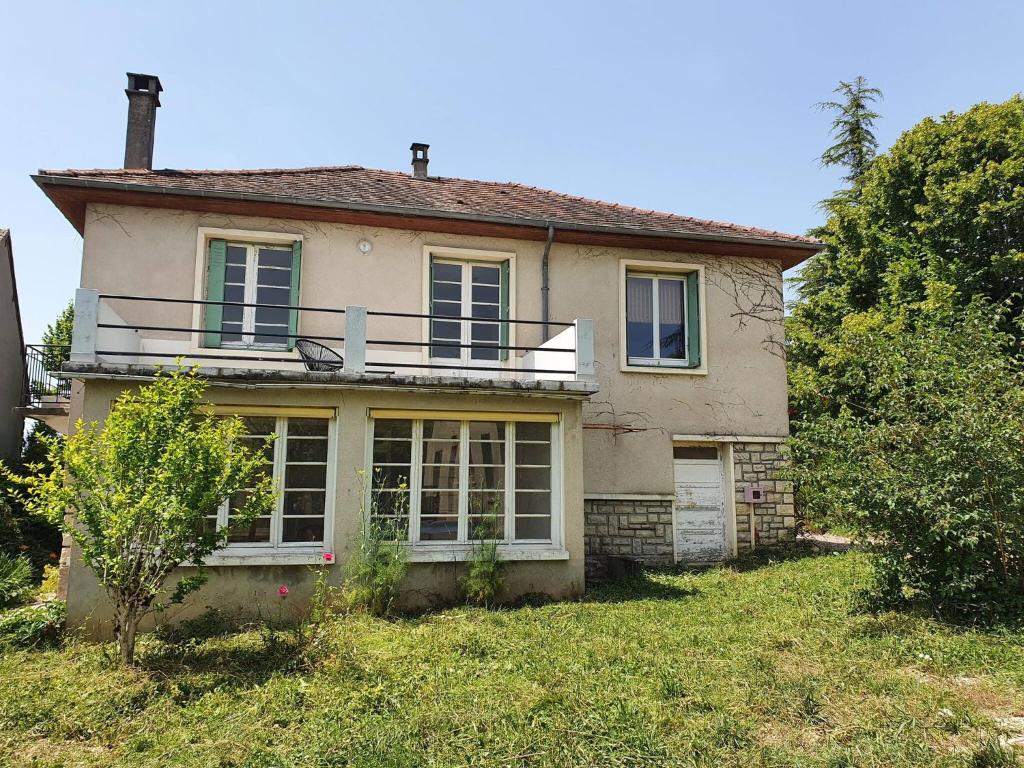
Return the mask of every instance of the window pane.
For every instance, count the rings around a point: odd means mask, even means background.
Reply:
[[[670,359],[685,359],[686,353],[685,347],[684,298],[684,282],[680,280],[664,278],[659,278],[658,282],[659,302],[659,323],[660,357]]]
[[[476,441],[481,440],[488,441],[504,441],[506,429],[504,422],[490,421],[474,421],[469,423],[469,441]]]
[[[268,436],[274,432],[276,428],[276,420],[274,417],[252,416],[242,416],[242,420],[245,425],[250,437],[259,436]]]
[[[515,520],[515,539],[520,540],[533,539],[550,540],[551,534],[550,518],[544,517],[535,517],[526,518],[517,516]]]
[[[487,464],[504,464],[505,460],[505,447],[503,442],[470,442],[469,447],[470,454],[469,459],[470,465]]]
[[[440,282],[435,280],[433,287],[433,299],[435,303],[442,302],[461,302],[461,285],[457,283]]]
[[[516,427],[516,441],[538,441],[550,443],[551,435],[551,424],[546,422],[517,422]]]
[[[673,458],[679,459],[718,460],[718,455],[717,448],[709,446],[673,446]]]
[[[326,488],[326,464],[304,465],[289,464],[286,468],[284,486],[289,489],[294,488]]]
[[[371,510],[373,518],[402,518],[408,516],[409,502],[409,491],[382,491],[373,493],[371,499]]]
[[[651,278],[627,277],[627,295],[626,299],[627,325],[627,356],[632,357],[652,357],[654,353],[653,332],[653,291]]]
[[[258,307],[255,311],[255,321],[257,325],[274,326],[282,326],[282,332],[286,332],[289,323],[290,313],[289,309],[280,308]]]
[[[409,488],[410,471],[409,464],[396,466],[386,465],[374,465],[372,469],[372,488],[377,489],[396,489],[403,485]]]
[[[462,268],[462,264],[450,264],[438,262],[433,262],[433,277],[435,281],[461,282]]]
[[[433,301],[432,310],[431,314],[443,317],[452,317],[456,318],[462,315],[461,303],[457,301]]]
[[[328,434],[329,424],[329,420],[325,419],[311,418],[290,418],[288,421],[288,431],[290,437],[326,437]]]
[[[499,306],[495,304],[481,304],[477,303],[472,305],[471,317],[481,319],[493,319],[495,320],[500,318],[499,311]],[[498,324],[493,323],[489,323],[490,326],[498,327]]]
[[[445,491],[424,491],[421,498],[420,531],[419,539],[428,541],[437,540],[455,540],[458,532],[458,493]]]
[[[245,265],[247,260],[247,249],[245,246],[233,245],[226,245],[226,264],[231,265]]]
[[[408,420],[382,419],[378,419],[374,421],[374,432],[375,438],[401,439],[412,439],[412,421]]]
[[[225,285],[232,284],[231,287],[239,287],[244,285],[246,270],[244,263],[239,265],[227,265],[225,269]],[[225,299],[228,300],[242,300],[240,299]]]
[[[474,283],[472,287],[472,301],[494,304],[498,304],[500,300],[499,286],[495,285],[483,285]]]
[[[469,466],[469,489],[500,489],[504,487],[504,480],[505,472],[504,465],[499,465],[495,466]]]
[[[427,420],[423,422],[423,438],[426,440],[439,440],[458,441],[460,432],[460,422],[456,421],[440,420]]]
[[[474,343],[481,342],[487,342],[498,343],[500,327],[498,323],[472,323],[472,340]]]
[[[286,456],[286,460],[290,462],[327,462],[328,440],[321,438],[297,438],[289,434]]]
[[[266,305],[290,305],[290,290],[286,288],[258,287],[256,294],[256,303]]]
[[[536,468],[523,468],[517,466],[515,473],[515,486],[517,490],[525,490],[529,489],[546,490],[550,489],[550,469],[546,467]]]
[[[304,542],[319,543],[323,541],[324,535],[324,517],[304,518],[284,518],[282,529],[282,541],[290,543],[295,542]]]
[[[456,465],[438,465],[424,464],[422,474],[422,487],[425,489],[447,489],[458,490],[459,467]]]
[[[527,443],[517,442],[516,447],[516,462],[518,466],[527,465],[549,465],[551,460],[550,447],[549,443],[537,444],[539,443]]]
[[[515,512],[517,516],[526,516],[537,515],[550,516],[550,491],[539,492],[525,491],[516,491],[516,505]]]
[[[375,464],[402,464],[408,466],[411,460],[412,446],[411,441],[397,440],[387,440],[375,439],[373,449],[373,460]]]
[[[270,537],[271,517],[262,517],[256,519],[247,527],[242,529],[238,529],[229,535],[228,540],[231,543],[269,543]]]
[[[263,286],[284,287],[290,287],[291,279],[291,272],[289,269],[269,268],[260,268],[258,271],[258,284]]]
[[[500,268],[496,266],[473,265],[472,270],[472,283],[479,283],[488,284],[497,286],[500,281]]]
[[[284,495],[283,515],[288,516],[323,516],[325,511],[326,493],[322,491],[286,491]]]
[[[390,517],[376,516],[372,518],[372,524],[380,537],[386,540],[397,541],[403,541],[408,539],[408,517]]]
[[[282,267],[290,269],[292,262],[292,253],[291,249],[280,249],[260,248],[258,256],[260,266]]]

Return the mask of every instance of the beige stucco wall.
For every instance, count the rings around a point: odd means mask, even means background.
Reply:
[[[16,461],[20,456],[24,420],[13,412],[21,404],[24,382],[24,363],[16,294],[16,289],[10,235],[4,230],[0,230],[0,460]]]
[[[558,244],[557,237],[550,254],[550,311],[553,320],[594,319],[597,375],[600,391],[584,408],[584,486],[588,494],[672,493],[671,439],[674,434],[781,436],[787,433],[785,364],[782,358],[781,264],[777,261],[718,257],[698,254]],[[90,205],[87,216],[81,285],[105,292],[143,295],[193,297],[196,289],[197,232],[200,226],[300,234],[304,238],[301,301],[306,306],[364,305],[371,309],[422,312],[424,246],[447,246],[515,253],[514,315],[521,319],[540,319],[542,242],[450,235],[334,224],[149,209]],[[705,273],[706,375],[620,372],[620,262],[623,258],[704,265]],[[127,321],[187,327],[193,321],[190,307],[170,305],[133,306],[122,303],[116,308]],[[420,321],[370,318],[370,337],[421,339]],[[344,317],[307,315],[299,331],[309,335],[344,335]],[[527,345],[540,342],[538,327],[518,326],[516,343]],[[371,255],[361,255],[356,244],[365,237],[374,245]]]
[[[506,573],[505,598],[537,592],[564,598],[581,593],[584,585],[582,454],[580,401],[576,399],[335,389],[327,390],[294,389],[250,390],[213,386],[207,392],[210,402],[237,405],[330,407],[337,410],[338,431],[332,550],[339,560],[331,570],[331,581],[338,584],[358,533],[361,487],[357,473],[364,465],[366,455],[367,415],[369,408],[399,408],[558,413],[562,426],[563,485],[563,537],[568,560],[510,562]],[[181,618],[201,612],[206,605],[274,616],[282,604],[275,591],[282,583],[289,586],[288,606],[299,607],[312,585],[308,566],[231,566],[211,567],[211,581],[184,606],[171,610],[165,618]],[[101,635],[110,633],[110,607],[97,582],[73,548],[69,555],[70,569],[66,583],[69,621],[74,626],[86,625],[93,633]],[[404,586],[410,606],[454,599],[463,566],[452,563],[413,563]],[[87,421],[103,421],[113,400],[126,385],[113,381],[88,381],[73,393],[72,416]]]

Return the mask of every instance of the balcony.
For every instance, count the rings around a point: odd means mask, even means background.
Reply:
[[[60,377],[58,373],[63,362],[68,359],[70,347],[59,345],[25,345],[25,377],[22,405],[15,410],[19,415],[42,421],[62,433],[67,433],[71,383],[69,379]]]
[[[316,307],[105,294],[81,288],[76,293],[73,343],[62,375],[73,378],[150,374],[154,366],[174,366],[179,359],[213,378],[379,386],[423,386],[472,389],[561,391],[585,394],[596,391],[594,380],[593,324],[591,320],[551,321],[511,318],[458,317],[368,309],[362,306]],[[319,365],[293,347],[318,347],[327,363]],[[249,317],[248,325],[222,320],[228,307],[236,308],[232,315]],[[264,317],[276,316],[276,324],[252,323],[258,309]]]

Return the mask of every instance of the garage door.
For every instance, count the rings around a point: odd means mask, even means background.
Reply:
[[[698,446],[675,446],[674,452],[675,502],[674,513],[676,552],[677,560],[685,562],[708,562],[725,558],[728,554],[723,468],[718,448]]]

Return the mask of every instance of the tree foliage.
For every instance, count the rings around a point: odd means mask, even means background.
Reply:
[[[891,315],[903,307],[966,306],[977,295],[1007,308],[1004,328],[1016,332],[1013,320],[1021,315],[1024,286],[1024,100],[1017,96],[1001,104],[980,104],[961,114],[950,113],[938,120],[926,119],[902,135],[889,151],[872,160],[851,191],[827,202],[828,220],[816,233],[827,246],[803,268],[797,284],[798,300],[787,323],[792,405],[801,416],[832,412],[844,398],[864,394],[853,390],[859,374],[846,366],[843,357],[830,354],[851,316],[878,309]]]
[[[47,348],[44,354],[44,364],[47,370],[52,371],[60,370],[61,364],[70,359],[70,347],[72,340],[74,320],[74,304],[70,301],[53,322],[48,325],[42,336],[42,344]]]
[[[114,604],[115,629],[124,661],[133,662],[136,630],[142,618],[161,606],[156,602],[173,571],[185,563],[199,568],[195,575],[179,579],[171,601],[177,601],[203,584],[203,559],[227,543],[228,529],[208,525],[225,499],[247,487],[242,505],[232,511],[232,525],[241,527],[272,508],[276,495],[271,478],[263,474],[264,455],[245,446],[240,439],[246,430],[241,419],[203,414],[198,408],[206,383],[193,371],[177,370],[118,398],[104,424],[79,422],[69,438],[48,441],[51,472],[20,478],[27,491],[27,507],[60,522],[80,547],[82,560],[92,570]]]
[[[844,180],[854,183],[865,173],[874,158],[878,143],[872,129],[880,114],[874,112],[871,105],[882,97],[881,90],[868,86],[864,76],[859,76],[852,82],[841,81],[834,91],[841,99],[821,102],[816,107],[835,113],[831,129],[835,143],[826,149],[820,158],[823,166],[842,166],[848,170]]]
[[[1006,312],[978,298],[966,307],[902,312],[892,318],[878,311],[848,317],[840,340],[828,354],[857,380],[849,382],[858,395],[839,402],[835,411],[805,420],[791,442],[800,497],[811,513],[826,514],[877,542],[876,570],[883,598],[920,599],[943,611],[971,616],[1024,599],[1024,359],[1018,338],[1002,329]]]

